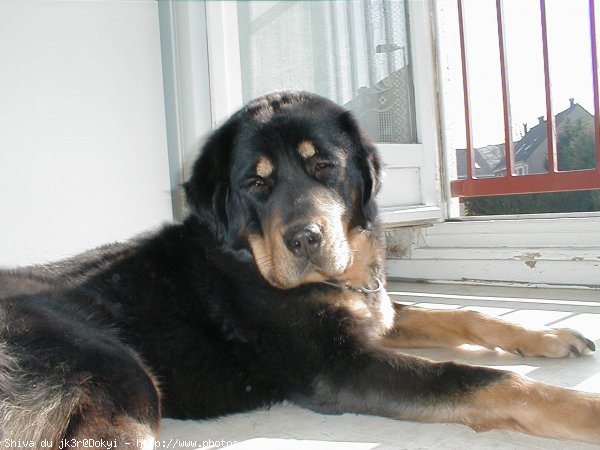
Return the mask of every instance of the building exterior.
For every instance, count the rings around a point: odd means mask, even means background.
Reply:
[[[524,123],[524,133],[521,139],[514,143],[514,155],[515,159],[514,170],[515,175],[522,175],[544,173],[548,171],[547,130],[547,122],[542,115],[535,126],[529,129]],[[480,178],[491,177],[498,177],[506,175],[506,164],[504,148],[504,143],[475,148],[475,157],[476,177]],[[562,135],[569,127],[580,125],[593,127],[593,115],[572,99],[570,99],[570,107],[555,116],[555,124],[558,141]],[[466,149],[457,149],[457,172],[459,180],[466,178]]]

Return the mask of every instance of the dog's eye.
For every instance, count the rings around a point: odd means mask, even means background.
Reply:
[[[269,187],[266,180],[264,178],[258,177],[257,177],[249,179],[246,183],[246,188],[251,191],[260,192],[268,191]]]
[[[326,162],[319,162],[314,165],[314,173],[317,178],[322,179],[328,178],[334,168],[334,165],[330,163]]]

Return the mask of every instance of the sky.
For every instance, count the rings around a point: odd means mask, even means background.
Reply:
[[[504,142],[503,115],[495,0],[463,0],[464,10],[473,142],[475,147]],[[503,0],[503,11],[505,26],[505,43],[511,110],[512,140],[518,140],[522,135],[524,122],[530,128],[538,123],[538,117],[546,114],[539,0]],[[569,107],[569,99],[572,98],[593,114],[593,95],[588,0],[546,0],[550,68],[553,110],[555,114]],[[446,107],[451,116],[450,132],[456,148],[465,147],[464,128],[464,113],[462,109],[462,85],[456,9],[456,1],[442,1],[440,19],[443,25],[442,62],[443,76],[446,82]]]

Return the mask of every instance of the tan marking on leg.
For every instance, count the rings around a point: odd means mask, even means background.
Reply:
[[[477,431],[484,431],[497,428],[514,430],[536,435],[564,439],[571,439],[589,442],[600,443],[600,395],[571,390],[548,385],[513,374],[507,380],[495,383],[470,395],[463,404],[453,411],[453,421],[466,424]]]
[[[271,161],[267,158],[263,156],[259,160],[256,166],[256,174],[261,177],[265,178],[269,177],[272,173],[274,169],[274,167]]]
[[[461,310],[438,310],[398,305],[394,327],[384,341],[386,346],[400,348],[453,347],[465,344],[475,344],[491,349],[501,348],[506,351],[531,356],[562,357],[581,354],[592,344],[575,331],[567,329],[550,329],[534,330],[473,311]]]
[[[507,429],[535,435],[560,439],[569,439],[594,443],[600,443],[600,395],[572,390],[549,385],[506,371],[507,378],[473,390],[469,393],[453,399],[446,404],[418,407],[401,415],[397,418],[426,422],[439,422],[458,423],[466,425],[479,432],[495,429]]]
[[[302,158],[307,159],[311,158],[312,157],[316,154],[316,149],[313,143],[309,141],[304,141],[299,144],[298,148],[298,152]]]

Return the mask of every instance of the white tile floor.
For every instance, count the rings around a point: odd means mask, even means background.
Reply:
[[[420,424],[375,417],[351,415],[325,416],[285,403],[269,410],[236,415],[212,421],[188,421],[164,420],[156,448],[184,449],[203,448],[223,448],[228,442],[230,450],[251,449],[317,449],[345,450],[392,449],[521,449],[570,450],[599,448],[595,446],[573,442],[564,442],[505,431],[492,431],[479,434],[463,426],[450,424]],[[501,352],[494,352],[476,347],[451,350],[413,350],[409,352],[437,360],[455,360],[512,370],[537,380],[561,386],[600,393],[600,290],[584,289],[550,289],[390,283],[388,289],[396,301],[440,308],[471,308],[530,326],[550,325],[578,329],[597,344],[599,351],[576,359],[554,360],[539,358],[524,358]]]

